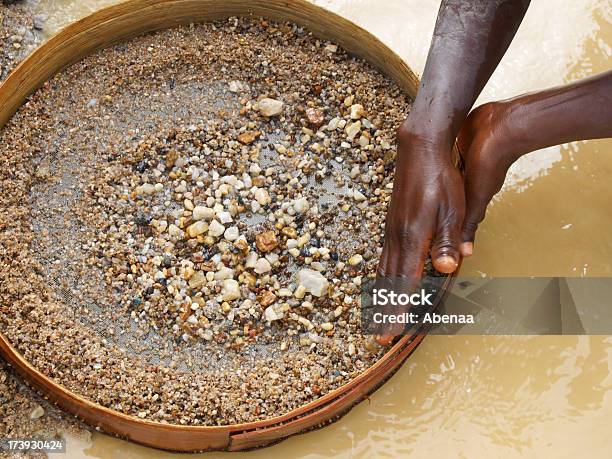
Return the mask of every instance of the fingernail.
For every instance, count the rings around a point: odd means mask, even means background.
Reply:
[[[465,257],[468,257],[473,255],[473,242],[462,242],[460,246],[460,250],[461,254]]]
[[[442,272],[452,272],[456,268],[458,264],[456,260],[452,257],[448,255],[444,255],[436,259],[437,269],[442,270]]]

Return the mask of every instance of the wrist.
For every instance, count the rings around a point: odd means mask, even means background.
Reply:
[[[454,142],[454,138],[450,129],[446,126],[436,123],[430,119],[422,117],[411,112],[407,119],[403,122],[397,132],[399,148],[397,153],[403,155],[407,154],[427,157],[433,159],[450,159],[450,155]]]

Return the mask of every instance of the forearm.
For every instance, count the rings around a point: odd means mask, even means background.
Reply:
[[[600,138],[612,137],[612,70],[574,83],[524,95],[503,102],[507,107],[504,123],[509,139],[504,147],[513,161],[524,154],[538,149],[573,141]]]
[[[406,127],[414,132],[436,133],[441,144],[452,145],[461,126],[479,94],[510,44],[522,20],[529,4],[529,0],[442,0],[428,57],[417,96]]]

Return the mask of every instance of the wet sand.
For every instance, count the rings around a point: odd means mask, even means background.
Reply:
[[[606,337],[440,337],[428,337],[399,373],[372,397],[335,424],[320,431],[293,438],[272,448],[248,453],[244,457],[422,457],[429,454],[457,457],[570,457],[588,451],[592,457],[607,457],[610,445],[608,424],[612,411],[612,338]],[[598,276],[612,273],[611,197],[612,140],[599,140],[554,147],[525,157],[517,165],[479,232],[475,256],[464,264],[461,274]],[[589,0],[549,2],[534,0],[514,43],[478,102],[501,98],[562,83],[608,69],[612,39],[612,7],[603,0]],[[315,2],[340,13],[369,29],[395,49],[418,73],[422,71],[439,2],[431,0],[322,0]],[[91,440],[69,440],[69,457],[176,457],[94,433]],[[46,25],[53,29],[109,1],[40,0],[40,10],[51,12]],[[223,454],[205,454],[205,458],[228,457]]]

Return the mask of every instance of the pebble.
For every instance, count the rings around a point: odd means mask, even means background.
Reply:
[[[360,104],[355,104],[350,107],[350,118],[354,120],[358,120],[364,116],[365,112],[364,107]]]
[[[223,301],[232,301],[241,297],[241,294],[239,284],[236,280],[232,279],[227,279],[223,281],[222,297]]]
[[[254,267],[254,271],[258,274],[263,274],[271,271],[272,269],[270,262],[265,258],[259,258],[256,263]]]
[[[297,199],[294,201],[293,207],[297,213],[302,214],[309,210],[310,206],[309,205],[308,199],[306,197],[302,197]]]
[[[222,224],[227,224],[232,222],[234,220],[233,219],[230,212],[225,211],[217,213],[217,216],[219,220]]]
[[[259,188],[255,191],[254,196],[258,204],[262,206],[269,204],[271,201],[269,194],[266,190],[262,188]]]
[[[205,233],[209,228],[209,226],[206,222],[202,221],[198,221],[194,223],[187,227],[186,231],[189,238],[195,238],[200,235]]]
[[[356,122],[351,122],[346,124],[345,130],[347,137],[348,140],[353,140],[356,136],[361,130],[361,122],[359,121],[354,121]]]
[[[279,243],[277,238],[275,232],[271,230],[269,230],[262,233],[256,234],[256,245],[258,249],[262,252],[269,252],[273,250],[277,247]]]
[[[316,128],[320,127],[324,123],[325,119],[324,113],[322,110],[308,107],[305,112],[308,123],[312,126]]]
[[[168,228],[168,234],[173,237],[177,238],[181,236],[183,232],[179,227],[173,224],[170,224]]]
[[[306,291],[317,297],[321,297],[327,294],[329,283],[327,279],[320,272],[309,269],[302,269],[297,274],[297,281],[299,285],[303,286]]]
[[[233,80],[235,81],[230,81],[229,86],[229,91],[235,93],[239,92],[243,90],[243,84],[239,81]]]
[[[334,117],[336,118],[331,119],[327,126],[327,130],[329,131],[333,131],[337,129],[339,126],[340,120],[342,120],[338,117]]]
[[[275,294],[268,290],[266,290],[257,298],[259,303],[263,306],[266,307],[270,305],[276,301],[277,297]]]
[[[295,289],[294,294],[295,298],[299,299],[303,299],[305,296],[307,292],[306,287],[303,286],[305,285],[297,285],[299,286]]]
[[[361,202],[366,201],[367,199],[365,195],[358,190],[356,189],[354,190],[353,191],[353,197],[356,201]]]
[[[207,283],[207,281],[205,273],[199,271],[195,273],[189,278],[188,284],[190,288],[194,289],[198,289],[203,286]]]
[[[248,131],[241,133],[238,137],[238,141],[242,143],[242,144],[249,145],[253,143],[260,135],[260,131]]]
[[[240,236],[238,227],[234,226],[227,228],[224,233],[224,238],[228,240],[229,241],[233,241],[237,240],[239,236]]]
[[[44,416],[45,412],[44,408],[40,405],[37,404],[34,409],[30,412],[30,419],[35,420],[40,418]]]
[[[283,111],[284,103],[278,100],[269,98],[262,98],[258,103],[258,109],[261,114],[265,116],[270,117],[280,115]]]
[[[269,306],[265,309],[264,313],[265,317],[268,322],[271,322],[279,320],[283,318],[284,314],[281,312],[277,312],[273,306]]]
[[[334,44],[329,44],[325,46],[325,50],[331,53],[336,53],[338,49],[338,46]]]
[[[356,254],[351,257],[350,257],[348,261],[349,265],[354,266],[358,265],[358,264],[362,263],[363,259],[362,255],[360,254]]]
[[[218,237],[224,234],[225,230],[225,229],[224,225],[223,225],[216,220],[212,220],[208,228],[208,234],[213,237]]]
[[[213,219],[215,215],[215,211],[211,208],[206,207],[202,206],[195,206],[192,212],[192,216],[194,220],[211,220]]]

